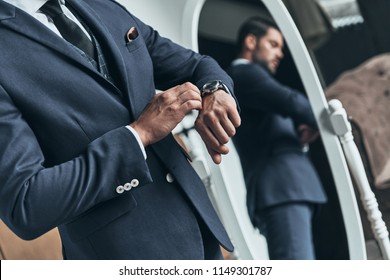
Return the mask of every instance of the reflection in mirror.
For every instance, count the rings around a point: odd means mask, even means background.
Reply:
[[[335,99],[340,100],[346,110],[351,123],[353,136],[363,162],[370,186],[379,204],[379,209],[382,213],[383,219],[386,225],[390,227],[390,145],[388,141],[390,134],[390,127],[388,123],[389,114],[388,107],[390,105],[389,92],[390,79],[388,73],[390,69],[389,58],[387,53],[390,49],[390,42],[387,35],[387,30],[390,23],[388,16],[382,12],[389,6],[389,1],[339,0],[320,0],[315,4],[322,15],[322,24],[319,23],[319,17],[310,24],[302,25],[303,19],[296,11],[295,7],[288,2],[299,2],[283,0],[293,17],[300,31],[315,64],[328,100]],[[375,238],[375,230],[373,230],[365,211],[360,198],[358,200],[369,259],[378,259],[382,257]],[[314,43],[308,31],[305,26],[317,26],[317,34],[322,34],[318,44]]]
[[[358,67],[371,57],[380,53],[379,45],[373,34],[375,23],[371,17],[371,24],[367,18],[362,16],[371,14],[374,7],[366,1],[344,0],[311,0],[303,1],[283,0],[299,29],[315,65],[319,77],[329,99],[336,98],[341,99],[348,112],[355,107],[360,116],[355,116],[352,122],[354,135],[365,164],[366,170],[372,186],[376,186],[378,182],[388,182],[386,176],[390,175],[388,162],[390,157],[385,152],[390,150],[387,141],[381,141],[374,151],[381,153],[380,157],[369,154],[373,148],[366,147],[368,137],[372,140],[370,144],[377,143],[382,139],[388,139],[389,127],[384,122],[387,111],[380,115],[380,108],[374,107],[375,101],[368,109],[365,100],[368,90],[364,86],[373,85],[369,71],[378,73],[377,78],[382,78],[382,85],[377,87],[377,93],[370,95],[372,99],[382,98],[383,108],[388,108],[389,103],[385,66],[387,65],[385,57],[378,57],[378,63],[370,62],[368,67],[364,66],[367,79],[362,79],[357,75],[361,72]],[[265,16],[267,11],[260,1],[236,1],[208,0],[203,8],[199,24],[199,48],[200,52],[214,57],[226,70],[236,55],[235,44],[239,26],[248,18],[254,15]],[[315,141],[310,147],[310,156],[326,192],[328,203],[323,205],[317,216],[313,229],[316,255],[318,259],[345,259],[349,258],[344,224],[340,210],[340,205],[328,161],[321,141]],[[284,57],[275,76],[277,81],[295,90],[305,92],[287,45],[284,49]],[[366,216],[364,210],[360,209],[361,216],[363,223],[369,259],[380,259],[381,255],[375,241]],[[374,188],[386,223],[389,224],[388,189]],[[364,133],[355,120],[369,115],[377,125],[377,129],[370,133]],[[340,82],[340,78],[344,72],[355,68],[357,72]],[[366,107],[361,111],[355,104],[360,102]],[[370,164],[377,166],[379,161],[382,167],[371,170]],[[352,90],[361,89],[353,94],[347,94]],[[215,20],[211,23],[208,19],[213,16]],[[361,83],[355,83],[353,79],[358,79]],[[374,127],[371,122],[367,127]],[[363,6],[360,2],[366,2]],[[360,43],[363,38],[364,44]]]
[[[365,253],[360,222],[356,209],[355,194],[351,191],[352,185],[338,139],[326,125],[327,107],[322,94],[317,94],[320,88],[311,63],[306,63],[307,54],[303,50],[300,40],[296,40],[296,34],[290,23],[289,18],[284,14],[271,9],[291,46],[285,46],[284,57],[276,74],[277,80],[294,89],[304,92],[301,79],[305,85],[321,129],[321,139],[311,145],[310,153],[328,197],[328,202],[317,215],[317,222],[314,228],[315,249],[317,258],[332,259],[365,259]],[[184,1],[172,0],[159,6],[158,15],[166,10],[179,15],[169,18],[157,17],[150,13],[159,1],[155,0],[148,0],[146,5],[133,5],[132,9],[144,8],[145,19],[169,37],[186,46],[213,56],[226,69],[235,56],[234,41],[239,26],[249,16],[261,14],[264,10],[262,3],[274,8],[280,5],[280,0],[190,0]],[[323,12],[323,19],[330,21],[328,36],[324,36],[315,47],[311,44],[310,53],[322,80],[323,87],[328,90],[343,72],[357,67],[371,57],[385,51],[387,34],[385,23],[390,19],[385,12],[390,2],[386,0],[363,0],[359,1],[341,0],[318,0]],[[236,246],[233,258],[255,258],[260,259],[265,257],[264,245],[256,243],[255,231],[248,218],[245,203],[245,194],[241,191],[243,183],[242,172],[237,163],[235,150],[233,147],[220,166],[210,163],[199,168],[202,178],[210,188],[219,211]],[[208,153],[202,150],[201,140],[196,140],[192,129],[193,120],[188,127],[188,143],[191,147],[191,151],[199,157],[197,163],[207,161],[202,156]],[[196,25],[200,10],[201,14],[199,21],[199,45],[196,37],[198,29]],[[244,234],[234,234],[241,228],[248,229]],[[377,255],[369,252],[368,258],[381,258]],[[295,63],[290,54],[290,48],[294,58],[299,58]],[[307,9],[305,5],[300,4],[302,10]],[[365,235],[372,234],[369,228]],[[344,20],[350,16],[354,20]],[[300,78],[295,68],[302,74]],[[304,0],[295,0],[300,3]]]
[[[266,229],[263,222],[261,226],[256,222],[259,216],[264,217],[269,214],[263,209],[278,209],[297,200],[306,201],[317,209],[321,203],[321,211],[316,211],[317,214],[312,225],[314,234],[312,238],[309,234],[305,241],[313,238],[316,259],[345,259],[349,258],[344,227],[340,212],[340,208],[326,156],[322,148],[320,139],[315,140],[308,154],[313,160],[316,171],[312,171],[314,166],[307,159],[306,155],[301,157],[300,146],[297,131],[293,129],[293,123],[311,123],[308,119],[312,118],[310,108],[304,110],[305,106],[309,106],[308,101],[303,97],[304,89],[287,45],[283,50],[284,58],[277,53],[272,61],[278,67],[275,76],[267,72],[272,69],[261,70],[253,75],[258,75],[258,79],[247,85],[248,90],[243,89],[245,82],[236,71],[231,69],[230,64],[237,56],[237,37],[240,26],[250,17],[255,16],[272,19],[264,5],[259,1],[232,1],[212,0],[206,2],[200,17],[199,28],[199,48],[200,52],[214,57],[231,75],[235,81],[235,92],[241,108],[242,125],[237,131],[234,143],[239,155],[248,192],[247,201],[253,224],[257,227],[262,228],[261,232],[266,235]],[[297,93],[296,103],[282,104],[283,96],[287,97]],[[281,245],[285,248],[289,245],[278,240],[276,246],[268,247],[271,258],[274,251]],[[266,91],[264,96],[256,97],[253,90],[257,83],[260,87],[260,94]],[[329,202],[323,205],[324,197],[322,193],[324,187]],[[279,234],[273,233],[272,236],[278,236],[286,228],[279,228]],[[267,88],[269,83],[273,84],[276,88]],[[256,38],[255,45],[259,43],[260,38]],[[319,174],[320,184],[315,173]],[[252,56],[243,56],[250,60]],[[260,108],[256,108],[257,101]],[[219,18],[214,18],[217,13]],[[259,65],[263,61],[257,61]],[[247,98],[248,94],[254,94]]]

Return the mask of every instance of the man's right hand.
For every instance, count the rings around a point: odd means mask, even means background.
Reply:
[[[302,125],[299,125],[298,130],[299,135],[301,144],[304,145],[309,144],[313,142],[318,138],[319,134],[319,133],[317,130],[313,129],[309,126],[304,124],[300,124]]]
[[[156,94],[148,105],[135,122],[130,125],[138,134],[142,142],[145,147],[160,140],[169,134],[186,115],[194,109],[201,110],[202,108],[202,100],[199,89],[191,83],[188,82]]]

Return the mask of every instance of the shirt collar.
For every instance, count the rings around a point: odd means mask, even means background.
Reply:
[[[48,1],[46,0],[2,0],[4,1],[15,6],[20,9],[31,15],[33,15]],[[63,0],[59,1],[63,4],[65,3],[65,0]]]
[[[248,64],[252,63],[248,60],[243,58],[238,58],[234,60],[233,59],[232,66],[235,66],[243,64]]]

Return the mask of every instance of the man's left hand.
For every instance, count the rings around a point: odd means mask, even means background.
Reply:
[[[237,105],[233,97],[224,91],[223,90],[219,90],[203,98],[203,107],[200,111],[195,123],[195,127],[206,145],[208,151],[213,160],[218,165],[222,159],[222,155],[228,153],[229,149],[226,144],[228,143],[230,139],[236,132],[236,128],[240,126],[241,120],[237,109]]]

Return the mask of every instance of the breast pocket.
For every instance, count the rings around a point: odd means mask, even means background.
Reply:
[[[138,36],[133,39],[126,42],[126,47],[129,52],[133,52],[135,51],[144,45],[144,43],[141,37],[142,36]]]

